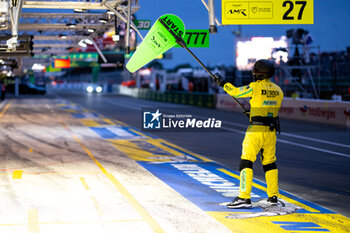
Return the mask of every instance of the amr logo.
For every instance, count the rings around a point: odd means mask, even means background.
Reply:
[[[233,9],[229,10],[226,14],[234,15],[238,15],[243,14],[241,15],[247,16],[246,12],[245,14],[246,10],[247,9]]]

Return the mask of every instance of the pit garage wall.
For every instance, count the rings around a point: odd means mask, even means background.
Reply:
[[[340,102],[321,100],[316,100],[296,99],[285,97],[283,100],[281,109],[279,115],[282,118],[293,119],[314,122],[330,124],[334,125],[350,127],[350,102]],[[225,94],[217,94],[216,109],[230,110],[235,111],[242,112],[241,108],[229,95]],[[249,108],[249,104],[248,106],[249,99],[239,99],[242,104]]]
[[[173,103],[186,105],[190,105],[209,108],[215,108],[215,96],[211,94],[203,93],[199,93],[177,92],[176,91],[168,92],[154,91],[149,89],[139,88],[131,88],[119,85],[113,85],[113,93],[130,96],[133,97],[143,99],[157,101]]]

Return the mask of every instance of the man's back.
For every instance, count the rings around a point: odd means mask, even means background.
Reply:
[[[280,87],[274,83],[267,79],[254,82],[250,84],[253,89],[252,93],[252,97],[250,101],[251,107],[250,114],[251,116],[274,117],[278,117],[278,112],[281,106],[282,100],[284,95]]]

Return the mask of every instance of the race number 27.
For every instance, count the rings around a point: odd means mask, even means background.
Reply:
[[[292,16],[295,11],[298,11],[298,15],[297,18],[298,20],[302,20],[305,7],[306,7],[307,3],[306,1],[295,1],[295,4],[294,2],[290,0],[285,0],[287,1],[284,1],[282,6],[285,8],[286,8],[286,10],[283,16],[283,20],[294,20],[294,16]]]

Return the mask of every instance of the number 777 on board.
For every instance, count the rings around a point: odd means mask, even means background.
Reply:
[[[235,0],[222,0],[222,24],[226,25],[235,24],[242,24],[240,25],[248,24],[314,24],[314,7],[313,0],[253,0],[249,1]]]
[[[208,48],[209,46],[209,30],[205,29],[187,29],[185,35],[183,39],[186,44],[187,47],[197,47]],[[181,47],[181,46],[177,44],[175,47]]]

